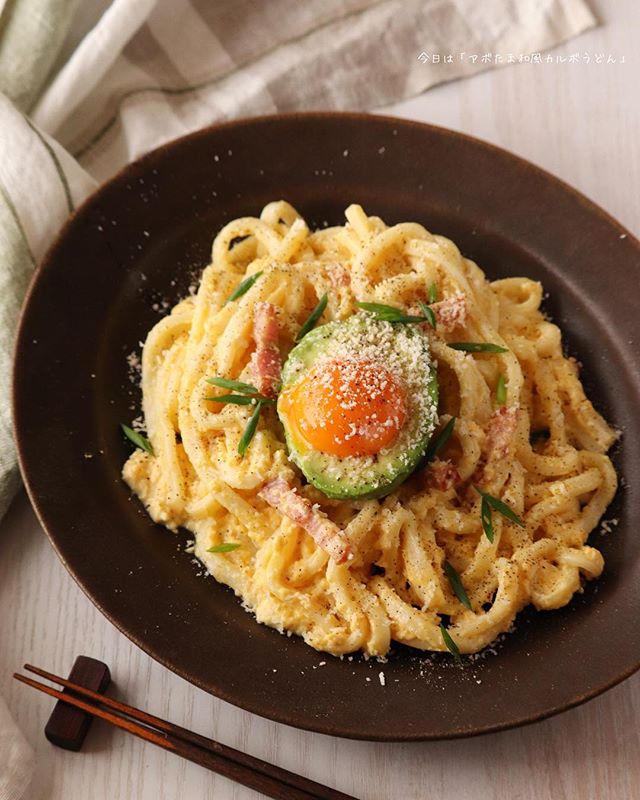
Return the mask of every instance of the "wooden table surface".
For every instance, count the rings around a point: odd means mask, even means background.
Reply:
[[[299,731],[259,718],[205,694],[157,664],[120,634],[89,602],[57,559],[22,493],[0,527],[0,691],[37,754],[37,771],[29,798],[36,800],[161,800],[181,797],[249,800],[259,795],[100,724],[91,732],[82,755],[54,749],[41,732],[52,703],[10,680],[12,672],[27,660],[66,675],[76,654],[83,653],[105,660],[111,667],[119,695],[175,722],[366,800],[434,798],[452,800],[504,798],[527,800],[588,798],[623,800],[640,797],[640,673],[586,705],[534,726],[469,740],[419,744],[385,744],[347,741]],[[557,49],[553,54],[590,53],[592,63],[518,64],[439,87],[384,111],[457,129],[496,143],[546,168],[588,195],[638,235],[640,231],[640,75],[637,52],[640,15],[636,0],[592,1],[602,25]],[[618,63],[606,63],[610,54]]]

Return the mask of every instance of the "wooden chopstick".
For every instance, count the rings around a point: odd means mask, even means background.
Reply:
[[[63,686],[76,694],[65,693],[21,674],[14,674],[14,678],[55,698],[78,708],[142,739],[176,754],[271,797],[286,800],[357,800],[352,797],[195,733],[136,708],[90,690],[32,665],[24,665],[25,669]]]

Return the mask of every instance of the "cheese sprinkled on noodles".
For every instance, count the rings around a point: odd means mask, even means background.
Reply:
[[[155,457],[137,450],[124,465],[123,476],[156,521],[175,531],[180,525],[195,534],[195,553],[217,580],[231,587],[262,623],[303,636],[312,647],[338,655],[359,650],[383,657],[394,640],[422,650],[446,650],[440,629],[441,615],[449,616],[449,633],[463,654],[479,651],[511,626],[518,611],[531,602],[538,609],[556,609],[568,603],[583,581],[600,575],[604,558],[586,542],[616,492],[617,478],[606,452],[617,437],[585,396],[575,361],[563,355],[560,330],[539,312],[543,289],[538,282],[518,277],[489,282],[478,266],[462,256],[454,243],[411,222],[388,227],[355,204],[346,209],[347,225],[312,232],[290,204],[274,201],[258,217],[234,220],[218,234],[197,295],[180,302],[150,332],[143,349],[143,410]],[[206,401],[216,391],[206,379],[219,376],[255,385],[253,320],[257,303],[269,303],[276,308],[281,354],[286,358],[303,323],[326,292],[329,302],[319,324],[346,319],[358,311],[356,301],[389,304],[415,314],[435,283],[437,330],[428,329],[440,389],[439,428],[456,416],[453,435],[435,461],[420,469],[388,497],[368,500],[331,500],[305,482],[289,458],[274,405],[262,407],[257,431],[243,458],[237,446],[255,406]],[[507,504],[525,523],[524,529],[493,511],[494,542],[484,536],[476,486]],[[307,532],[320,525],[339,532],[350,548],[350,558],[339,564]],[[288,497],[308,523],[307,530],[258,494],[267,485],[294,489]],[[453,342],[489,342],[507,348],[505,353],[466,353],[446,346]],[[442,565],[447,560],[457,572],[472,607],[467,610],[455,594]],[[224,304],[243,279],[262,272],[246,294]],[[506,388],[506,405],[497,405],[496,388],[502,374]],[[229,542],[241,545],[228,552],[207,552],[210,547]]]

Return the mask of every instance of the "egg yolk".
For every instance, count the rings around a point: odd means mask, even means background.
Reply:
[[[387,369],[370,361],[336,359],[319,365],[293,387],[281,395],[280,402],[292,425],[312,449],[340,457],[374,455],[393,443],[406,420],[406,400],[402,388]]]

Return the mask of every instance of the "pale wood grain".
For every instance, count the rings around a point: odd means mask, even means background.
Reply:
[[[579,798],[630,800],[640,793],[640,673],[583,707],[531,727],[472,740],[425,744],[391,745],[343,741],[301,732],[255,717],[201,692],[152,661],[117,631],[82,594],[55,555],[22,495],[0,528],[0,691],[39,756],[32,800],[168,800],[174,798],[230,798],[248,800],[258,795],[118,732],[99,725],[91,732],[84,754],[67,753],[51,747],[41,733],[52,703],[10,680],[11,673],[26,660],[65,674],[79,652],[108,661],[115,676],[117,694],[173,721],[366,800],[435,798],[446,800],[509,798],[513,800],[573,800]],[[588,195],[637,234],[640,230],[640,150],[636,142],[640,128],[639,68],[636,56],[639,14],[635,0],[593,4],[603,26],[559,48],[558,52],[604,52],[627,57],[624,65],[516,65],[437,88],[385,111],[462,130],[508,148],[553,172]]]

